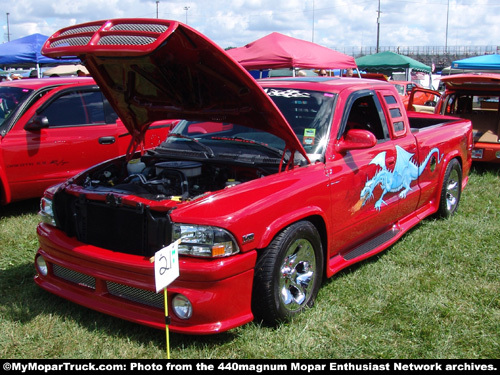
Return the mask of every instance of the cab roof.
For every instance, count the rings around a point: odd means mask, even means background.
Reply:
[[[0,87],[2,86],[6,86],[23,88],[36,90],[37,89],[53,85],[84,84],[92,85],[96,83],[92,77],[51,77],[49,78],[28,78],[18,79],[10,81],[4,81],[0,83]]]

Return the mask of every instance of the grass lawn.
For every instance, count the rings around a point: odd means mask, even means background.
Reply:
[[[262,327],[255,322],[225,333],[211,336],[188,336],[170,333],[170,353],[172,359],[239,358],[331,358],[340,359],[363,358],[426,358],[491,359],[500,358],[500,166],[474,166],[469,184],[462,196],[459,212],[449,220],[427,219],[408,233],[396,244],[378,256],[346,269],[324,283],[314,307],[290,322],[274,328]],[[76,305],[41,290],[32,282],[35,272],[33,261],[37,245],[36,234],[38,199],[0,207],[0,357],[5,359],[62,358],[166,358],[165,332],[116,319]]]

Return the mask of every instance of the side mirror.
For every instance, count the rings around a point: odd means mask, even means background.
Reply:
[[[48,128],[49,126],[49,122],[47,116],[36,115],[30,119],[26,124],[24,127],[25,130],[32,131],[36,131],[40,130],[44,128]]]
[[[368,130],[356,129],[350,129],[346,134],[339,142],[336,146],[336,151],[340,153],[344,153],[347,151],[357,149],[365,149],[373,147],[377,144],[377,140],[374,134]]]

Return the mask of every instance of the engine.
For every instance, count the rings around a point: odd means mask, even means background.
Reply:
[[[130,160],[126,165],[115,163],[104,165],[88,174],[82,184],[86,189],[104,191],[127,193],[154,200],[160,200],[171,199],[180,201],[191,200],[207,192],[219,190],[267,175],[261,168],[204,162],[190,161],[167,160],[154,158],[150,159],[144,158]]]

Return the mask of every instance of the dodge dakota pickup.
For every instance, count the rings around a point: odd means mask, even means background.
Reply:
[[[255,80],[233,58],[201,34],[180,22],[154,19],[117,19],[67,27],[51,36],[42,51],[50,57],[78,56],[86,65],[121,119],[139,141],[151,122],[167,119],[180,119],[168,138],[154,150],[130,152],[125,156],[95,166],[46,191],[41,203],[35,282],[45,290],[97,311],[160,329],[165,328],[164,294],[155,292],[154,253],[178,240],[180,276],[167,286],[169,330],[189,334],[207,334],[225,331],[257,319],[271,325],[289,318],[313,305],[322,280],[389,247],[422,219],[433,214],[449,218],[457,209],[471,164],[472,130],[470,121],[437,115],[415,113],[408,115],[394,86],[386,82],[356,78],[313,77]]]

